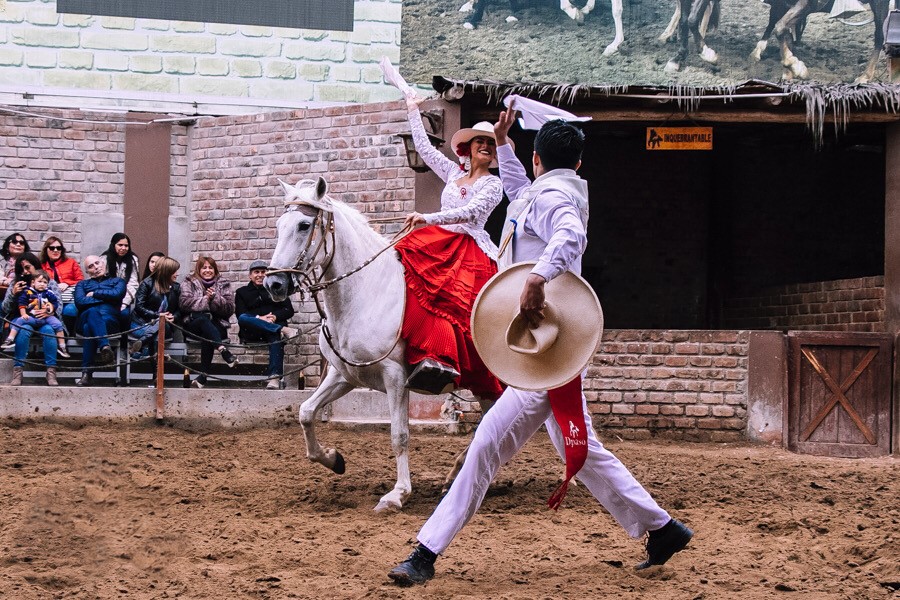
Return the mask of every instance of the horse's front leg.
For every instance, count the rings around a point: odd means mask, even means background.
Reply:
[[[396,458],[397,466],[397,480],[394,488],[380,499],[374,510],[380,512],[400,510],[411,492],[411,482],[408,458],[409,428],[409,391],[405,386],[406,373],[402,366],[396,364],[396,368],[386,368],[384,382],[388,399],[391,421],[391,445]]]
[[[322,447],[317,440],[315,433],[315,421],[322,408],[351,391],[355,386],[345,380],[341,374],[334,368],[330,368],[314,394],[301,405],[299,415],[306,443],[308,459],[313,462],[318,462],[338,474],[343,474],[345,470],[345,463],[341,454],[335,449]]]
[[[808,70],[805,64],[793,54],[791,44],[794,32],[797,31],[797,25],[808,13],[810,9],[810,0],[800,0],[790,8],[775,26],[774,33],[781,43],[782,64],[784,68],[784,79],[789,80],[796,78],[805,79],[808,75]]]
[[[623,0],[612,0],[612,4],[611,9],[615,27],[615,39],[604,49],[603,56],[609,56],[617,53],[620,46],[624,39],[623,25],[622,21],[623,5]],[[589,0],[588,4],[593,8],[594,0]],[[584,14],[587,14],[587,7],[585,5]]]
[[[865,70],[855,81],[856,84],[867,83],[875,78],[875,72],[884,42],[884,32],[883,28],[880,24],[884,23],[890,9],[888,0],[874,0],[871,4],[875,26],[874,37],[874,47],[871,53]]]

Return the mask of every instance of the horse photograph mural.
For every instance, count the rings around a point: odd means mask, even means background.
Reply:
[[[882,27],[890,7],[890,0],[824,0],[810,2],[799,0],[612,0],[611,4],[589,0],[582,8],[564,0],[560,3],[531,0],[520,0],[508,6],[505,1],[476,0],[473,12],[460,12],[459,4],[449,0],[404,0],[402,18],[401,73],[407,80],[428,85],[434,75],[466,81],[484,80],[520,83],[535,82],[600,85],[646,85],[731,86],[750,80],[837,83],[887,81],[887,62],[880,56],[884,38]]]

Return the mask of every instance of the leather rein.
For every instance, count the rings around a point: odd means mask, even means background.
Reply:
[[[342,362],[353,367],[360,368],[371,366],[384,360],[393,352],[399,342],[402,332],[406,296],[404,293],[404,303],[398,330],[393,343],[386,353],[373,360],[358,362],[347,359],[337,350],[327,322],[327,318],[318,293],[360,271],[373,262],[382,254],[392,248],[412,230],[410,226],[406,226],[398,232],[387,246],[377,252],[358,266],[342,274],[327,280],[323,280],[333,261],[336,249],[336,237],[333,213],[319,208],[312,225],[312,230],[293,268],[268,269],[266,275],[289,273],[302,298],[308,293],[313,300],[320,318],[323,336],[331,349]],[[320,273],[316,277],[314,263],[319,253],[324,250],[325,256]],[[310,205],[299,201],[287,201],[284,206],[301,205]],[[395,218],[373,220],[371,221],[395,221]],[[301,268],[305,261],[309,265],[305,268]],[[329,235],[331,242],[330,251],[328,241]],[[313,241],[318,238],[313,249]]]

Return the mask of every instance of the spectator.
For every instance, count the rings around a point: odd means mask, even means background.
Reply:
[[[266,373],[269,379],[266,388],[272,390],[283,389],[283,371],[284,343],[281,339],[292,337],[298,332],[286,325],[295,312],[289,299],[279,302],[274,302],[263,284],[268,264],[259,260],[249,265],[250,283],[236,290],[235,297],[236,314],[239,326],[239,336],[243,342],[265,342],[269,344],[269,363]]]
[[[132,356],[135,360],[146,357],[155,352],[159,327],[159,317],[164,315],[166,322],[166,336],[170,338],[171,332],[170,324],[181,319],[180,302],[181,286],[176,282],[180,265],[176,260],[164,256],[157,261],[152,275],[144,279],[138,287],[132,318],[132,329],[139,328],[133,334],[138,340],[131,346]]]
[[[63,305],[62,316],[74,318],[77,316],[77,309],[74,304],[74,289],[76,284],[85,278],[80,266],[75,259],[67,256],[67,252],[63,243],[58,237],[50,236],[45,240],[39,257],[43,268],[59,286],[60,294],[60,299]]]
[[[152,253],[151,253],[147,260],[143,273],[141,277],[141,281],[145,280],[153,274],[156,265],[160,258],[164,257],[166,255],[164,253],[157,251]]]
[[[130,238],[124,233],[117,233],[112,236],[108,249],[101,256],[106,260],[106,273],[111,277],[121,278],[126,283],[126,292],[122,302],[121,311],[124,316],[128,316],[133,305],[139,282],[138,278],[140,270],[138,257],[132,252]]]
[[[15,339],[20,328],[24,325],[31,325],[38,328],[46,324],[52,328],[57,338],[58,354],[66,359],[70,357],[66,349],[65,329],[61,321],[55,316],[60,304],[59,296],[48,290],[50,275],[41,269],[31,276],[31,286],[22,291],[17,298],[18,310],[20,316],[12,321],[10,334],[1,348],[8,351],[15,348]],[[42,316],[46,313],[50,316]]]
[[[21,327],[16,338],[13,368],[13,377],[10,384],[17,386],[22,384],[23,370],[30,344],[32,334],[36,331],[41,335],[45,363],[47,370],[47,380],[49,385],[56,385],[57,347],[57,339],[51,325],[45,324],[36,328],[29,324]],[[8,290],[0,308],[4,315],[8,315],[16,305],[17,296],[29,286],[34,273],[40,269],[40,262],[36,256],[29,252],[21,254],[15,263],[15,280]],[[53,314],[46,311],[35,311],[35,315],[45,318]],[[58,288],[54,282],[50,281],[48,287],[49,291],[58,292]]]
[[[26,252],[30,252],[30,247],[27,241],[23,235],[19,233],[13,233],[6,238],[2,247],[0,254],[7,262],[3,272],[2,285],[7,286],[11,284],[15,279],[14,271],[17,258]]]
[[[215,259],[202,255],[197,262],[193,273],[186,278],[182,290],[180,305],[185,321],[185,326],[189,332],[201,338],[201,374],[191,383],[194,388],[203,388],[207,382],[207,375],[212,362],[214,349],[218,351],[226,364],[233,368],[238,361],[221,341],[227,339],[227,330],[230,318],[234,313],[235,307],[234,296],[229,283],[221,278]]]
[[[75,382],[77,386],[86,386],[92,384],[91,368],[97,356],[99,365],[107,365],[114,362],[114,355],[107,336],[118,332],[122,318],[121,306],[126,290],[125,281],[118,277],[107,276],[105,261],[100,257],[93,255],[86,257],[84,265],[89,278],[77,283],[75,291],[75,302],[79,312],[75,329],[83,336],[82,377]]]

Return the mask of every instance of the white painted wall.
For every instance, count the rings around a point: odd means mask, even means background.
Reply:
[[[215,114],[255,112],[260,108],[291,108],[324,104],[374,102],[397,99],[400,92],[383,83],[378,61],[385,55],[395,64],[399,63],[401,0],[360,0],[355,3],[355,19],[353,32],[326,31],[144,19],[57,14],[55,0],[9,0],[0,3],[0,104],[43,105],[76,107],[113,106],[188,113]]]

